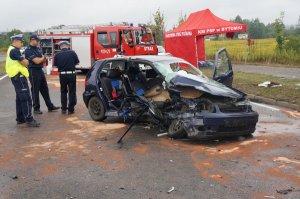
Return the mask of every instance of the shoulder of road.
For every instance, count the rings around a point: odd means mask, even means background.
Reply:
[[[233,67],[233,71],[236,71],[248,73],[253,73],[257,74],[270,75],[283,78],[292,79],[298,79],[300,84],[300,67],[293,67],[285,66],[279,67],[281,66],[276,66],[252,65],[234,64]],[[264,97],[251,94],[248,94],[248,98],[252,101],[257,102],[264,103],[272,105],[284,107],[300,111],[300,105],[294,104],[284,101],[277,100]]]
[[[273,99],[267,98],[264,97],[251,94],[247,94],[248,99],[250,99],[250,101],[261,103],[272,105],[283,107],[295,110],[300,111],[300,105],[290,103],[285,101],[281,101]]]

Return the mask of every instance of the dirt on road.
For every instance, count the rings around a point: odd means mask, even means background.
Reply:
[[[141,198],[170,198],[174,199],[211,198],[300,198],[300,115],[293,111],[277,112],[257,108],[260,113],[260,120],[257,126],[257,130],[252,138],[241,137],[219,141],[202,142],[187,140],[173,140],[166,137],[157,137],[158,131],[143,124],[136,125],[125,138],[121,149],[116,142],[128,126],[118,119],[109,119],[104,122],[94,122],[90,118],[81,96],[83,89],[84,76],[79,76],[77,84],[78,104],[74,115],[63,115],[59,112],[45,112],[35,117],[41,122],[41,128],[29,128],[24,125],[17,126],[15,121],[14,92],[9,92],[12,88],[8,79],[2,81],[0,85],[1,98],[0,145],[0,199],[23,198],[69,198],[126,198],[130,199]],[[57,76],[49,76],[48,81],[52,98],[55,104],[59,104],[59,85]],[[42,102],[42,111],[47,109]]]

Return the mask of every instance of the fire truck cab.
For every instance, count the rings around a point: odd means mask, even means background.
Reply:
[[[48,67],[53,65],[55,68],[55,63],[52,63],[53,58],[56,53],[60,51],[59,44],[60,41],[67,41],[71,44],[70,48],[76,52],[80,61],[80,65],[77,66],[77,69],[86,70],[90,69],[95,61],[107,58],[113,57],[116,55],[125,55],[129,56],[134,55],[157,55],[158,51],[155,39],[150,29],[143,26],[131,26],[127,25],[92,26],[61,26],[49,29],[39,33],[40,40],[40,46],[47,59],[47,63]]]

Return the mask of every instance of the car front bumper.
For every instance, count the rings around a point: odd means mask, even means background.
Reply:
[[[185,116],[181,116],[180,120],[183,122],[183,126],[189,138],[201,140],[214,139],[224,137],[243,135],[249,135],[255,131],[256,124],[258,120],[258,114],[255,112],[245,112],[241,113],[197,113],[190,117],[186,114]]]

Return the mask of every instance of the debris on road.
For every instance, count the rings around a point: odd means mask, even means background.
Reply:
[[[107,141],[107,137],[99,137],[101,138],[97,138],[95,139],[96,143],[98,141]]]
[[[276,189],[277,193],[285,195],[288,194],[288,193],[293,191],[295,189],[293,188],[289,188],[291,189],[277,190]]]
[[[300,164],[300,161],[294,160],[292,160],[288,158],[284,157],[278,157],[276,158],[272,161],[277,162],[282,162],[288,164],[292,163],[296,164]]]
[[[279,83],[270,81],[266,81],[260,84],[257,85],[260,87],[272,87],[270,88],[279,87],[283,86]]]
[[[264,198],[270,198],[275,199],[275,197],[273,196],[264,196]]]
[[[142,128],[147,129],[151,129],[151,127],[149,126],[145,126]]]
[[[171,190],[170,188],[167,192],[168,194],[175,190],[175,187],[173,186],[172,185]]]
[[[286,145],[286,147],[297,147],[297,145]]]
[[[168,133],[160,133],[162,134],[157,134],[157,137],[160,137],[168,135]]]
[[[12,176],[9,177],[12,179],[17,180],[18,178],[18,176],[16,175]]]

